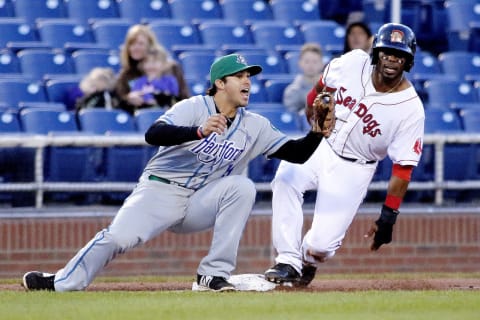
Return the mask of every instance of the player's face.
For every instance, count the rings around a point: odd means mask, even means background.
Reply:
[[[224,88],[226,94],[229,98],[233,105],[243,107],[247,106],[249,99],[251,85],[250,74],[248,71],[243,71],[226,77],[226,81],[224,83],[225,87]]]
[[[379,51],[379,57],[377,66],[378,70],[383,77],[390,80],[395,79],[401,76],[403,72],[404,66],[407,60],[405,56],[401,54],[401,52],[394,50],[384,50]]]

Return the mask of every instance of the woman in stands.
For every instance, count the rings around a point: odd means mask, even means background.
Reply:
[[[156,48],[163,51],[166,50],[159,44],[153,31],[148,26],[137,24],[131,27],[127,32],[125,41],[120,54],[121,63],[122,67],[116,85],[116,93],[120,99],[119,108],[133,114],[137,108],[144,104],[142,95],[137,92],[131,90],[131,85],[132,81],[145,75],[140,67],[141,63],[145,58],[149,49]],[[176,61],[170,60],[169,72],[176,77],[180,88],[179,95],[176,100],[181,100],[190,96],[187,84],[183,75],[183,71],[180,66]]]

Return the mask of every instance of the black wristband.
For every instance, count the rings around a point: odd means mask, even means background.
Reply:
[[[399,211],[397,210],[395,210],[385,205],[383,205],[379,219],[380,221],[391,224],[391,225],[395,224]]]

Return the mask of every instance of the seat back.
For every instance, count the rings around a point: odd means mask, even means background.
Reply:
[[[67,11],[65,6],[65,2],[60,0],[56,1],[40,0],[35,1],[27,0],[15,0],[14,2],[15,12],[16,16],[26,19],[30,23],[35,23],[36,20],[40,18],[44,19],[47,18],[54,18],[58,19],[67,17]]]
[[[121,132],[135,132],[136,130],[133,118],[126,112],[119,110],[93,109],[82,109],[78,114],[78,118],[81,131],[90,132],[97,134],[104,134],[108,132],[112,133]]]
[[[46,102],[47,98],[44,85],[39,81],[33,81],[25,79],[15,79],[17,80],[0,79],[0,101],[4,102],[13,107],[18,107],[19,102]]]
[[[181,64],[185,74],[185,78],[194,78],[199,80],[202,79],[207,79],[210,71],[210,66],[216,60],[216,55],[211,53],[201,52],[192,52],[184,52],[179,55],[178,58]]]
[[[250,31],[246,26],[240,24],[223,21],[205,21],[199,25],[199,31],[204,44],[219,48],[223,45],[238,44],[254,44],[251,36]]]
[[[26,42],[39,41],[33,25],[28,23],[25,19],[17,18],[0,18],[0,30],[3,30],[0,33],[0,47],[3,48],[7,47],[7,42]]]
[[[117,3],[115,0],[104,0],[100,1],[96,0],[69,0],[65,2],[67,7],[69,17],[78,21],[85,22],[91,22],[98,19],[113,18],[119,18]]]
[[[81,23],[67,19],[46,19],[40,21],[37,25],[37,27],[41,40],[53,48],[64,48],[67,43],[94,43],[94,39],[91,32],[90,28],[87,24]]]
[[[269,50],[276,50],[277,46],[296,46],[304,44],[304,39],[302,34],[294,25],[287,22],[273,20],[271,21],[262,21],[256,22],[251,25],[251,31],[256,45]]]
[[[455,132],[462,132],[462,126],[461,121],[457,113],[446,108],[430,108],[425,110],[425,133],[429,134],[430,133]]]
[[[221,4],[224,18],[228,21],[233,21],[239,23],[250,23],[249,21],[273,20],[273,14],[270,6],[268,2],[261,0],[225,0],[221,2]]]
[[[169,0],[172,18],[177,19],[190,23],[197,20],[219,19],[223,17],[220,5],[217,1],[213,0]]]
[[[469,52],[465,51],[449,51],[443,53],[439,55],[439,60],[443,73],[457,76],[458,79],[465,80],[469,80],[469,77],[474,76],[480,77],[480,53]]]
[[[428,102],[431,104],[445,105],[443,106],[449,107],[455,102],[459,103],[468,102],[477,102],[477,97],[475,91],[472,85],[468,82],[457,80],[439,80],[430,80],[426,81],[424,86],[426,92],[428,96]]]
[[[321,20],[317,21],[311,21],[303,23],[300,27],[300,29],[306,42],[311,42],[320,44],[323,50],[329,52],[334,52],[343,51],[344,42],[345,36],[345,27],[331,20]]]
[[[164,18],[171,18],[171,13],[169,4],[167,0],[119,0],[118,5],[119,13],[122,18],[126,18],[136,23],[141,22],[146,19],[146,20]]]
[[[271,0],[271,6],[274,18],[275,19],[281,21],[288,21],[292,22],[299,21],[316,21],[320,20],[320,14],[319,5],[315,2],[306,0],[302,1],[296,0]]]
[[[164,114],[165,110],[160,108],[150,108],[146,109],[140,109],[135,112],[134,118],[136,123],[136,127],[139,132],[141,133],[145,133],[150,127],[160,116]]]
[[[41,79],[50,74],[70,74],[75,73],[69,56],[62,51],[43,49],[26,49],[21,51],[17,54],[21,67],[23,75],[37,79]]]
[[[8,111],[4,111],[0,112],[0,132],[3,133],[17,133],[21,131],[21,128],[17,113],[16,112]]]
[[[117,51],[91,50],[76,50],[72,55],[72,61],[75,68],[77,74],[85,75],[90,72],[93,68],[98,67],[107,67],[112,69],[117,73],[120,69],[120,59],[119,55]]]
[[[125,40],[125,37],[129,28],[132,26],[132,22],[128,20],[118,19],[104,19],[96,21],[92,25],[92,31],[95,39],[97,43],[102,44],[113,50],[120,50]]]
[[[150,27],[155,34],[159,42],[168,49],[171,50],[173,45],[196,45],[201,43],[201,40],[198,29],[192,25],[178,20],[154,20],[150,22]]]
[[[74,114],[70,112],[66,111],[27,108],[21,111],[20,114],[20,118],[22,125],[24,131],[37,134],[47,134],[51,132],[59,132],[78,131],[78,129]]]
[[[19,62],[17,56],[7,49],[1,49],[0,52],[0,74],[12,74],[21,73],[21,70]]]

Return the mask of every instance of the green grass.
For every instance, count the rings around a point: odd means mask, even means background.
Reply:
[[[478,319],[480,312],[480,291],[392,291],[333,292],[323,293],[284,292],[250,293],[245,292],[227,293],[206,293],[186,291],[170,292],[165,291],[147,292],[127,292],[123,291],[54,293],[50,292],[24,292],[2,291],[0,295],[0,319],[33,319],[37,320],[70,319],[100,319],[104,320],[131,319],[253,319],[367,319],[371,320],[420,319],[450,320],[455,319]]]
[[[438,320],[460,320],[480,319],[480,290],[474,290],[374,291],[376,290],[349,292],[297,292],[277,291],[261,293],[240,292],[226,293],[195,292],[189,291],[153,291],[149,292],[107,291],[103,292],[95,291],[61,293],[47,292],[4,291],[0,291],[0,319],[33,319],[37,320],[74,319],[94,319],[107,320],[130,319],[224,319],[228,320],[243,319],[253,320],[260,319],[275,320],[288,319],[389,320],[417,319]],[[468,274],[450,274],[393,274],[371,275],[318,275],[317,279],[377,279],[381,278],[400,279],[467,278],[480,278],[480,273]],[[191,282],[191,277],[133,277],[129,278],[98,278],[98,282],[137,281],[167,282],[172,281]],[[9,284],[18,283],[18,279],[0,279],[0,283]]]

